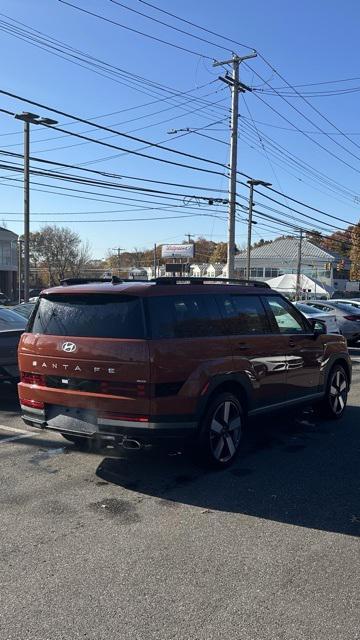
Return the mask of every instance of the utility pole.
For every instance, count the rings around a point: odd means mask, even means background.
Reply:
[[[301,228],[299,237],[298,248],[297,268],[296,283],[296,291],[295,296],[296,300],[299,300],[300,295],[300,285],[301,271],[302,253],[303,231]]]
[[[191,244],[192,240],[193,237],[195,237],[191,234],[187,233],[183,235],[187,236],[188,240],[188,244]]]
[[[117,252],[118,273],[119,277],[120,277],[121,271],[121,252],[122,248],[121,247],[117,247],[112,250]]]
[[[237,154],[238,128],[238,97],[239,91],[244,92],[251,89],[239,81],[239,67],[241,62],[247,59],[253,58],[257,56],[257,52],[241,57],[233,54],[232,59],[219,62],[217,61],[213,63],[214,67],[232,64],[232,76],[226,74],[225,78],[219,76],[219,79],[226,83],[231,89],[231,126],[229,176],[229,202],[228,225],[227,267],[228,278],[234,278],[235,270],[235,226],[236,204]]]
[[[42,118],[35,114],[28,112],[23,112],[19,114],[15,114],[15,118],[24,122],[24,252],[23,269],[24,291],[24,301],[28,303],[29,297],[29,286],[30,264],[30,124],[35,124],[52,125],[57,124],[57,121],[47,118]]]
[[[157,276],[157,252],[156,254],[157,249],[157,245],[155,243],[154,245],[153,260],[153,264],[154,278],[158,277]]]
[[[250,185],[249,198],[248,225],[247,251],[246,273],[245,276],[248,281],[250,279],[251,269],[251,249],[252,229],[252,225],[257,223],[254,223],[252,218],[253,214],[253,208],[254,202],[253,200],[254,186],[258,186],[271,187],[271,183],[260,180],[250,179],[246,182]]]
[[[21,298],[22,278],[23,271],[22,266],[22,249],[23,241],[22,239],[18,239],[18,301],[19,305],[21,302]]]

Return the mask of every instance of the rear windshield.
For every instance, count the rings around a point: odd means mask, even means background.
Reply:
[[[30,328],[31,333],[61,336],[107,338],[144,339],[144,328],[141,302],[139,298],[133,296],[95,295],[91,295],[57,295],[41,298],[34,318]]]
[[[319,310],[314,308],[309,305],[305,304],[296,304],[296,306],[302,313],[310,315],[317,315],[321,312]]]

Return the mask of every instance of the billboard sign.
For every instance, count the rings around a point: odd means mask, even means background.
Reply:
[[[162,258],[194,258],[194,244],[166,244],[162,246]]]

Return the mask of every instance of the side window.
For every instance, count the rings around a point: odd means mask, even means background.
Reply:
[[[277,326],[280,333],[284,334],[305,333],[309,331],[300,313],[295,308],[282,298],[274,296],[269,296],[264,299],[275,321],[275,326]]]
[[[310,305],[317,309],[321,311],[329,312],[333,312],[334,310],[334,309],[325,305],[321,304],[314,304],[314,303]]]
[[[217,297],[224,319],[224,332],[228,335],[235,335],[239,334],[246,335],[269,333],[270,330],[265,310],[259,297],[247,295],[222,295]]]
[[[212,296],[202,295],[179,295],[177,296],[166,296],[152,297],[148,299],[149,312],[150,318],[151,334],[153,338],[181,338],[214,336],[223,334],[222,319],[218,308]]]

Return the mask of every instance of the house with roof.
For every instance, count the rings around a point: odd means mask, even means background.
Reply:
[[[208,265],[207,266],[207,267],[204,274],[206,277],[213,278],[220,277],[223,273],[224,268],[224,264],[222,263],[213,263]]]
[[[18,266],[17,247],[18,236],[13,232],[0,226],[0,291],[8,297],[13,300],[16,296]]]
[[[190,275],[193,277],[205,277],[206,275],[206,271],[210,264],[206,263],[202,263],[198,264],[195,263],[190,265]]]
[[[251,249],[251,267],[250,278],[266,281],[284,274],[296,274],[298,262],[299,240],[295,238],[281,238]],[[302,242],[301,259],[301,273],[319,282],[336,291],[344,291],[349,278],[350,266],[350,261],[333,252],[325,250],[304,238]],[[236,277],[245,277],[247,255],[246,251],[240,251],[235,258],[235,267]]]

